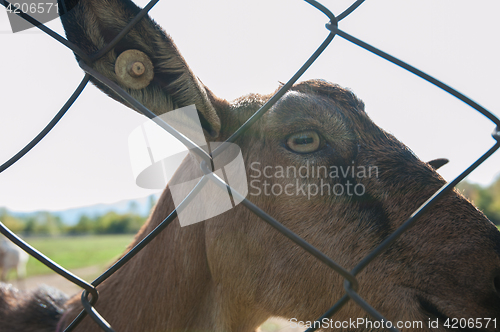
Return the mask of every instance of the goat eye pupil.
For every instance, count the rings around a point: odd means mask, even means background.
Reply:
[[[309,130],[310,131],[305,131],[297,133],[288,138],[287,143],[288,148],[292,151],[298,153],[309,153],[317,151],[320,147],[321,140],[317,132]]]
[[[313,143],[314,139],[311,137],[298,137],[300,138],[296,138],[294,143],[300,145],[310,144]]]

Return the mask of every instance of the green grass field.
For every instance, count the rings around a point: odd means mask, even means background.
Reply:
[[[28,243],[57,263],[67,269],[73,269],[97,265],[103,269],[109,265],[124,252],[127,245],[131,242],[133,235],[112,235],[108,236],[85,236],[63,237],[31,238],[25,239]],[[30,257],[27,266],[27,277],[37,275],[51,273],[52,271],[34,258]],[[10,277],[14,277],[13,271]]]

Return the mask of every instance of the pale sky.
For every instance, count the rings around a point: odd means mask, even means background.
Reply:
[[[327,36],[326,17],[303,1],[296,0],[208,1],[162,1],[149,13],[172,37],[195,74],[217,95],[230,100],[251,92],[269,93],[277,88],[279,81],[286,82]],[[16,211],[56,210],[147,196],[154,192],[136,187],[128,156],[128,134],[146,119],[109,98],[89,84],[75,104],[50,134],[18,163],[0,175],[0,205]],[[500,115],[498,96],[500,89],[500,47],[498,43],[500,2],[496,0],[467,1],[463,0],[368,0],[338,25],[341,29],[411,64],[457,89],[494,113]],[[301,79],[322,78],[352,89],[366,103],[366,111],[375,122],[406,144],[423,160],[445,157],[451,160],[439,172],[450,181],[495,143],[490,134],[495,126],[474,110],[430,84],[336,36],[334,41]],[[15,34],[11,34],[5,10],[0,9],[0,36],[3,62],[0,80],[0,164],[7,160],[35,136],[50,120],[69,97],[83,77],[71,51],[35,29]],[[469,176],[470,181],[489,185],[500,173],[500,151]],[[321,2],[337,15],[350,5],[350,1],[327,0]],[[48,26],[63,34],[60,23],[53,20]],[[143,7],[148,1],[136,1]]]

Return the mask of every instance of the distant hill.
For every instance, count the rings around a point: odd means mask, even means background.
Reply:
[[[26,219],[30,217],[34,217],[42,212],[48,212],[54,216],[59,217],[63,224],[70,226],[75,225],[83,215],[94,219],[104,215],[109,212],[114,212],[120,214],[133,213],[145,217],[149,215],[152,204],[158,200],[160,194],[151,195],[151,196],[130,200],[124,200],[110,204],[100,204],[58,211],[46,211],[22,212],[12,211],[7,208],[0,208],[0,212],[3,210],[8,212],[9,215],[21,219]],[[500,178],[488,186],[483,186],[463,181],[456,187],[481,210],[485,213],[490,220],[500,226]]]
[[[76,208],[58,211],[44,211],[42,212],[49,212],[53,215],[59,217],[63,223],[70,226],[77,223],[81,216],[85,215],[89,217],[94,218],[101,216],[109,212],[115,212],[119,214],[129,213],[130,212],[143,216],[148,216],[151,208],[151,204],[157,201],[159,194],[142,198],[130,200],[125,200],[110,204],[100,204]],[[32,216],[35,216],[42,211],[26,212],[20,212],[12,211],[7,209],[9,214],[15,217],[22,219],[28,218]]]

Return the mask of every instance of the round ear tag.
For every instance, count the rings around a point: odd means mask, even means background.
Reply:
[[[129,49],[119,55],[115,63],[115,73],[120,84],[132,89],[142,89],[148,86],[154,77],[154,68],[152,62],[146,54],[138,50]]]

